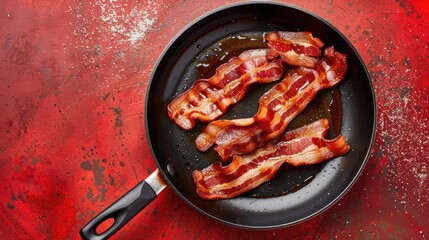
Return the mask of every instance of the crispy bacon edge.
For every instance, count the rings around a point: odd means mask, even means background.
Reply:
[[[208,79],[200,79],[195,82],[192,87],[173,100],[167,107],[168,114],[170,119],[174,120],[176,124],[185,130],[191,130],[195,125],[195,119],[205,122],[209,122],[219,117],[225,113],[230,105],[234,104],[240,101],[246,93],[248,86],[254,83],[267,83],[279,80],[283,74],[284,68],[281,60],[270,61],[267,57],[268,49],[253,49],[241,53],[238,57],[234,57],[217,68],[215,75]]]
[[[270,32],[266,33],[264,37],[267,42],[269,49],[269,58],[274,59],[280,56],[283,61],[288,64],[295,66],[313,68],[318,61],[317,57],[321,56],[321,49],[324,45],[323,41],[318,38],[313,37],[311,32],[291,32],[279,31],[277,32]]]
[[[212,145],[216,143],[215,151],[217,152],[222,162],[226,162],[235,155],[246,154],[265,144],[269,140],[280,136],[292,119],[301,112],[316,95],[319,90],[331,87],[339,83],[343,78],[347,71],[347,63],[345,55],[335,51],[332,46],[325,49],[323,58],[320,58],[314,69],[300,67],[289,70],[284,79],[261,97],[258,112],[251,118],[228,120],[217,120],[212,122],[206,126],[201,134],[196,138],[195,143],[198,150],[205,151],[209,149]]]
[[[259,186],[263,183],[272,179],[282,164],[287,163],[294,166],[307,165],[314,165],[347,153],[350,148],[344,136],[340,135],[334,139],[328,140],[324,138],[329,127],[329,123],[327,119],[321,119],[303,127],[287,132],[278,140],[272,141],[248,155],[235,156],[229,165],[225,166],[218,162],[212,164],[202,170],[194,170],[192,174],[193,179],[196,186],[196,192],[199,197],[209,200],[233,198]]]

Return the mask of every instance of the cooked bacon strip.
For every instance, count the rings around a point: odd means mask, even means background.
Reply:
[[[199,151],[207,151],[212,145],[216,143],[215,151],[219,154],[221,161],[225,162],[234,155],[250,153],[257,148],[263,145],[268,141],[281,135],[291,120],[302,111],[315,96],[319,90],[331,87],[338,83],[344,76],[347,70],[346,56],[335,51],[333,47],[325,49],[325,56],[319,59],[314,69],[305,68],[301,67],[292,69],[288,72],[283,80],[262,96],[259,102],[259,109],[255,116],[251,118],[230,120],[216,120],[207,125],[202,133],[196,138],[196,146]]]
[[[219,161],[201,170],[197,170],[193,171],[192,176],[197,188],[196,192],[201,198],[210,200],[232,198],[250,190],[273,178],[275,174],[283,163],[287,163],[294,166],[305,165],[313,165],[347,153],[350,148],[342,134],[333,140],[327,140],[324,137],[329,127],[328,119],[321,119],[301,128],[285,133],[280,140],[270,142],[266,145],[247,155],[235,156],[230,164],[223,167]]]
[[[318,61],[316,57],[321,57],[321,52],[320,48],[325,44],[318,38],[314,38],[310,32],[288,32],[280,31],[278,32],[269,32],[265,34],[265,40],[268,41],[269,51],[269,58],[276,58],[280,55],[283,61],[291,65],[296,66],[300,66],[304,67],[313,68]]]
[[[172,101],[168,106],[168,112],[170,119],[174,120],[180,127],[186,130],[192,129],[195,125],[194,118],[206,122],[212,121],[225,113],[229,106],[236,103],[242,99],[249,85],[256,82],[265,83],[276,81],[280,79],[283,73],[283,65],[281,60],[271,61],[267,60],[267,49],[257,49],[244,52],[237,57],[233,58],[226,63],[220,66],[216,71],[215,75],[208,79],[201,79],[196,81],[191,88]]]

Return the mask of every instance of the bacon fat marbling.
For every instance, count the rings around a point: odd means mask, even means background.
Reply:
[[[344,136],[340,135],[331,141],[324,138],[329,126],[328,120],[322,119],[300,128],[286,133],[279,139],[271,141],[262,147],[249,154],[240,156],[234,156],[233,160],[228,165],[224,166],[219,162],[214,163],[203,169],[193,171],[192,176],[196,186],[196,192],[201,198],[210,200],[232,198],[250,190],[273,178],[273,177],[284,162],[294,166],[305,165],[311,165],[319,163],[347,153],[350,148],[347,144]]]
[[[228,120],[217,120],[208,124],[203,131],[197,138],[195,142],[197,149],[201,151],[206,151],[216,143],[215,151],[218,153],[222,162],[227,162],[232,156],[250,153],[270,140],[279,136],[283,133],[290,121],[304,109],[307,105],[316,95],[319,90],[331,87],[339,83],[345,75],[347,70],[347,66],[346,55],[336,52],[332,46],[324,49],[324,56],[318,59],[313,68],[297,67],[288,71],[284,79],[261,97],[258,112],[251,118]]]
[[[265,34],[265,39],[269,48],[269,58],[277,58],[279,55],[283,61],[288,64],[295,66],[313,68],[318,61],[317,57],[321,56],[321,49],[324,44],[319,38],[314,38],[310,32],[291,32],[279,31],[277,32],[269,32]]]
[[[219,117],[225,113],[230,105],[234,104],[241,100],[245,94],[249,85],[256,83],[266,83],[280,80],[283,74],[283,64],[281,60],[277,59],[272,61],[267,58],[268,49],[252,49],[244,52],[238,56],[231,59],[226,63],[218,67],[215,74],[211,78],[197,80],[192,87],[176,98],[167,106],[169,118],[175,121],[177,125],[186,130],[192,129],[195,125],[195,119],[205,122],[209,122]]]

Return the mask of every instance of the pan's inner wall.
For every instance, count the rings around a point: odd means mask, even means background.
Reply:
[[[237,226],[255,228],[267,228],[291,225],[309,218],[329,206],[351,186],[364,166],[371,145],[374,128],[374,105],[372,88],[366,71],[358,55],[345,38],[322,20],[300,10],[279,4],[253,3],[241,4],[218,11],[197,21],[173,41],[156,66],[149,86],[145,112],[148,137],[154,157],[160,169],[167,181],[184,200],[208,216],[223,222]],[[326,46],[334,45],[337,50],[347,54],[349,67],[347,76],[335,90],[326,90],[320,93],[314,101],[318,104],[330,96],[340,96],[341,127],[330,134],[335,136],[339,132],[345,135],[352,149],[346,156],[334,159],[323,165],[298,168],[283,167],[274,180],[241,197],[222,201],[208,201],[200,199],[196,194],[191,175],[192,169],[201,169],[218,159],[212,150],[207,153],[202,153],[195,149],[194,141],[205,125],[199,123],[194,130],[187,132],[183,131],[168,118],[166,107],[171,100],[190,86],[198,78],[211,76],[220,62],[226,62],[230,57],[250,48],[263,47],[264,43],[257,37],[266,32],[275,30],[292,31],[296,30],[309,31],[324,41]],[[253,86],[241,103],[229,109],[224,118],[248,117],[253,115],[257,109],[259,97],[274,84]],[[225,55],[228,40],[238,36],[257,39],[252,43],[242,44],[232,44]],[[317,119],[297,119],[293,128]],[[175,169],[176,174],[172,177],[167,170],[167,164]],[[221,61],[216,64],[210,61]],[[216,48],[222,49],[216,52]]]

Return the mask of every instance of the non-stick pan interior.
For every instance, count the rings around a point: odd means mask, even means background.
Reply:
[[[325,21],[303,10],[281,4],[255,2],[257,3],[243,3],[225,7],[203,16],[192,23],[175,38],[163,53],[154,69],[147,92],[145,117],[148,140],[155,160],[167,182],[186,202],[205,215],[225,223],[241,227],[254,228],[271,228],[287,226],[306,220],[330,206],[346,192],[356,180],[366,163],[373,140],[375,125],[375,108],[374,95],[370,79],[363,63],[356,51],[342,34]],[[191,86],[196,79],[210,77],[218,65],[247,49],[266,46],[262,39],[264,32],[276,30],[291,31],[309,31],[323,40],[326,46],[333,45],[338,52],[346,53],[349,67],[347,75],[340,85],[332,89],[322,91],[303,113],[289,125],[289,130],[326,116],[331,122],[331,137],[340,133],[346,136],[351,149],[348,154],[320,165],[295,168],[283,166],[273,180],[242,196],[230,200],[209,201],[200,199],[196,194],[191,175],[193,169],[202,169],[218,159],[213,150],[201,154],[195,147],[194,141],[206,124],[198,123],[196,128],[190,131],[184,131],[168,118],[166,107],[170,101]],[[223,118],[229,119],[233,118],[250,117],[257,111],[259,97],[274,84],[252,86],[242,101],[231,108]]]

